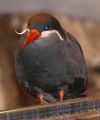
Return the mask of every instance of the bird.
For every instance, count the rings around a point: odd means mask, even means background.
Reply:
[[[78,41],[68,32],[63,28],[57,18],[47,13],[38,13],[29,18],[26,28],[22,31],[20,33],[16,31],[17,34],[21,35],[21,37],[19,41],[19,45],[17,49],[15,60],[15,64],[16,74],[18,81],[22,88],[28,93],[35,98],[41,101],[44,100],[49,103],[50,102],[60,101],[65,100],[78,98],[86,96],[88,80],[87,73],[87,69],[85,60],[83,52],[81,47]]]

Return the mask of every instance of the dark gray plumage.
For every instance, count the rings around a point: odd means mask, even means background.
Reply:
[[[37,93],[40,92],[36,89],[39,88],[48,93],[54,97],[54,100],[51,100],[45,97],[46,101],[54,101],[59,100],[58,93],[59,89],[64,89],[65,93],[65,95],[64,99],[67,99],[81,97],[86,95],[87,83],[87,72],[83,53],[79,44],[73,36],[63,30],[63,29],[57,20],[53,17],[47,14],[38,14],[29,20],[28,26],[30,29],[34,28],[38,30],[40,33],[44,30],[44,26],[49,26],[49,29],[52,30],[54,29],[58,31],[64,39],[62,42],[59,37],[56,33],[53,33],[47,37],[43,38],[39,38],[39,39],[30,43],[30,44],[23,48],[21,48],[21,46],[26,37],[24,36],[21,38],[18,50],[16,57],[16,71],[18,80],[22,87],[29,93],[34,97],[36,97]],[[54,23],[58,24],[56,25],[56,27]],[[41,19],[39,18],[41,15]],[[38,21],[38,22],[35,21],[39,20]],[[38,26],[43,26],[41,27]]]

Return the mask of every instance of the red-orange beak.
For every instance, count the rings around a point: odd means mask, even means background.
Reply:
[[[22,48],[26,46],[31,43],[31,42],[36,40],[40,37],[40,33],[35,29],[32,29],[29,34],[25,41],[24,42],[22,46]]]

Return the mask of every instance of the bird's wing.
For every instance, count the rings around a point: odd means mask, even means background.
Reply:
[[[71,73],[71,74],[74,78],[74,85],[73,83],[74,88],[81,90],[79,89],[82,88],[82,92],[83,90],[84,92],[87,86],[87,70],[84,57],[83,52],[80,45],[76,39],[68,33],[66,33],[66,38],[65,42],[66,48],[65,46],[66,55],[65,53],[66,57],[65,56],[66,60],[70,63],[69,64],[67,63],[69,70]]]
[[[83,51],[79,43],[76,39],[76,38],[71,35],[70,33],[66,32],[66,37],[67,45],[69,43],[74,49],[78,51],[82,54],[83,54]]]

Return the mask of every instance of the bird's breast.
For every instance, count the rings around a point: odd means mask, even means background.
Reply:
[[[65,75],[66,69],[64,67],[64,59],[62,41],[60,41],[58,36],[51,36],[50,38],[46,39],[47,38],[43,39],[43,37],[40,41],[38,40],[34,43],[32,43],[26,47],[24,49],[20,48],[17,55],[17,66],[23,66],[18,70],[23,74],[24,78],[28,81],[30,81],[35,85],[36,85],[41,82],[40,88],[46,85],[54,86],[55,84],[59,86],[61,83],[62,82],[58,79],[65,79],[63,78]]]

